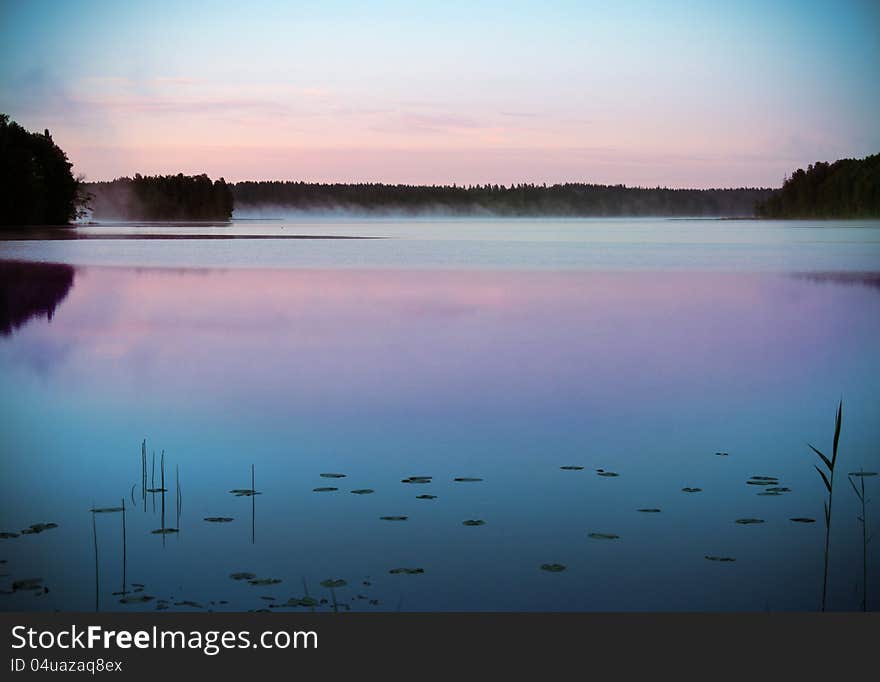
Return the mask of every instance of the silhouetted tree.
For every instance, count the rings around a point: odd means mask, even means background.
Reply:
[[[759,216],[773,218],[880,218],[880,153],[860,159],[843,159],[830,164],[826,162],[818,162],[808,166],[807,170],[799,169],[786,179],[782,187],[755,207]]]
[[[0,225],[57,225],[66,224],[78,217],[86,198],[81,183],[71,172],[72,165],[63,151],[54,142],[47,128],[42,134],[27,131],[4,114],[0,114]]]
[[[148,176],[137,174],[133,178],[125,177],[108,182],[89,183],[87,186],[92,195],[91,206],[93,216],[97,218],[120,218],[142,220],[229,220],[234,208],[234,199],[231,185],[227,184],[223,178],[213,182],[206,174],[191,176],[182,175]]]

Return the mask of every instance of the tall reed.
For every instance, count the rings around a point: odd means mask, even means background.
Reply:
[[[830,459],[811,444],[807,444],[811,449],[821,460],[826,468],[825,472],[818,466],[813,465],[821,477],[829,495],[824,503],[825,536],[823,582],[821,606],[821,611],[826,611],[831,524],[834,476],[835,468],[838,452],[838,447],[842,421],[842,399],[838,406],[835,422],[835,427],[832,450],[832,455]]]
[[[860,503],[861,511],[861,516],[857,517],[862,526],[863,562],[863,587],[862,610],[867,612],[868,559],[867,548],[872,538],[868,536],[867,524],[866,505],[868,501],[866,497],[865,482],[865,472],[862,470],[857,474],[852,473],[847,477]],[[856,486],[853,477],[858,477],[860,481],[860,486]]]

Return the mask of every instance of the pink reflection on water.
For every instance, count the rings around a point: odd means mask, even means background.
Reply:
[[[772,390],[782,384],[788,389],[832,371],[835,355],[862,353],[863,341],[879,332],[880,295],[872,288],[816,283],[784,276],[713,273],[579,272],[311,270],[135,270],[95,267],[78,270],[74,287],[51,323],[31,323],[9,342],[38,355],[54,381],[134,398],[147,386],[161,386],[162,400],[172,404],[200,403],[262,409],[402,409],[419,404],[427,409],[550,409],[555,405],[593,405],[616,399],[660,401]]]

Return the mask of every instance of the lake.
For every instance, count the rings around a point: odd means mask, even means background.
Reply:
[[[843,424],[834,494],[827,606],[835,611],[861,608],[864,564],[859,504],[846,473],[880,468],[880,358],[880,222],[707,220],[367,220],[330,216],[234,221],[231,225],[91,224],[49,239],[8,238],[0,243],[0,282],[5,302],[0,327],[0,410],[3,475],[0,484],[0,604],[1,610],[185,610],[494,611],[817,610],[822,591],[825,490],[808,443],[830,452],[837,403],[843,400]],[[867,609],[880,608],[877,544],[869,545]],[[863,477],[868,496],[880,501],[880,477]],[[880,524],[875,501],[866,508],[869,527]]]

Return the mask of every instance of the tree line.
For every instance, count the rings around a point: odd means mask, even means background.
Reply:
[[[190,176],[182,174],[168,175],[122,177],[111,181],[88,183],[86,187],[90,195],[90,206],[93,218],[103,218],[143,220],[216,220],[225,221],[231,218],[234,207],[233,187],[222,178],[213,182],[206,174]]]
[[[773,190],[749,188],[729,189],[683,189],[628,187],[624,185],[609,185],[574,183],[548,185],[526,184],[499,185],[495,184],[458,186],[440,185],[425,186],[381,183],[328,184],[287,181],[249,181],[235,183],[234,192],[237,207],[246,210],[250,207],[274,206],[303,211],[345,211],[370,214],[399,213],[407,215],[432,214],[461,216],[476,215],[515,217],[542,216],[565,217],[612,216],[753,216],[756,202],[766,200]]]
[[[299,181],[249,181],[232,184],[201,175],[164,175],[124,177],[110,181],[86,183],[72,174],[72,163],[46,130],[42,134],[26,130],[0,113],[0,225],[64,225],[89,213],[100,219],[229,221],[236,206],[243,210],[270,207],[306,211],[343,211],[371,215],[384,214],[525,217],[656,216],[806,218],[880,218],[880,153],[861,159],[843,159],[833,163],[819,162],[794,172],[778,190],[764,188],[710,189],[675,189],[577,183],[547,184],[417,185],[370,183],[310,183]]]
[[[756,214],[761,217],[776,218],[880,218],[880,153],[860,159],[842,159],[833,163],[819,162],[809,165],[806,170],[799,169],[786,179],[782,187],[756,206]]]

